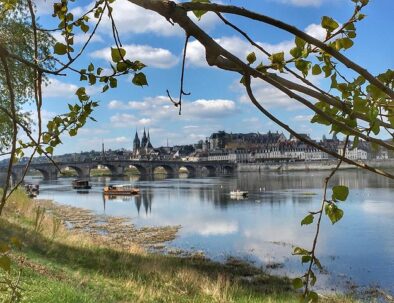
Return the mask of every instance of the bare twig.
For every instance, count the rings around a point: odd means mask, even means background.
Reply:
[[[181,115],[182,105],[182,97],[185,95],[190,95],[190,93],[186,93],[184,90],[184,76],[186,57],[187,48],[189,37],[190,36],[186,34],[186,36],[183,51],[183,55],[181,73],[180,83],[179,98],[177,102],[173,100],[168,89],[166,91],[169,98],[172,103],[177,107],[179,106],[179,115]]]
[[[311,277],[312,267],[316,259],[316,250],[317,242],[320,231],[320,226],[324,208],[325,204],[327,200],[327,193],[328,183],[333,176],[337,172],[345,158],[346,150],[348,146],[349,136],[346,136],[345,141],[345,145],[344,145],[341,157],[338,162],[337,166],[332,170],[329,176],[324,179],[324,186],[323,197],[321,205],[320,210],[314,214],[318,214],[318,218],[315,235],[313,242],[312,248],[310,252],[311,259],[309,263],[308,269],[305,277],[306,277],[304,292],[304,297],[308,294],[310,279]]]

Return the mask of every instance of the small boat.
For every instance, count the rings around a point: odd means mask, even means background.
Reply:
[[[25,184],[25,186],[26,194],[31,198],[36,198],[39,193],[39,185],[37,184]]]
[[[39,192],[39,185],[37,184],[25,184],[25,190],[29,192]]]
[[[248,191],[243,191],[237,190],[235,191],[231,191],[230,193],[230,197],[235,198],[243,198],[248,196]]]
[[[132,187],[134,186],[127,184],[123,184],[125,185],[109,185],[105,187],[104,187],[103,191],[104,195],[138,195],[140,192],[141,191],[137,188]]]
[[[72,184],[73,189],[91,189],[91,185],[90,185],[88,180],[74,180],[73,179]]]

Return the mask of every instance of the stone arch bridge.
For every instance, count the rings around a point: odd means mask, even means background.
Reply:
[[[178,176],[180,168],[185,167],[188,171],[190,176],[200,176],[204,175],[213,176],[228,174],[232,174],[236,168],[236,164],[228,161],[203,161],[199,162],[177,161],[143,160],[101,160],[99,161],[71,162],[57,162],[57,167],[52,163],[31,163],[29,170],[36,170],[42,173],[45,180],[52,180],[57,179],[60,173],[58,169],[73,168],[78,174],[78,178],[84,179],[90,177],[90,171],[100,165],[108,168],[111,172],[112,176],[124,176],[125,170],[131,166],[133,166],[138,170],[141,175],[148,176],[153,175],[156,168],[160,167],[164,168],[168,176]],[[25,165],[19,164],[13,166],[13,180],[17,181],[21,179],[25,169]]]

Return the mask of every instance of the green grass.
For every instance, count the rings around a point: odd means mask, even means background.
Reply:
[[[185,258],[147,253],[135,247],[127,251],[122,251],[101,246],[92,240],[85,234],[74,234],[64,229],[60,230],[55,239],[51,241],[51,219],[46,216],[42,233],[34,232],[34,204],[19,191],[14,197],[14,202],[9,205],[6,218],[0,218],[0,241],[6,241],[14,235],[24,243],[21,252],[13,252],[14,258],[13,267],[15,272],[22,268],[21,285],[23,289],[23,302],[39,303],[46,302],[56,303],[75,302],[103,303],[114,302],[196,302],[240,302],[292,303],[299,302],[297,294],[292,290],[289,279],[270,276],[259,270],[242,263],[232,266],[201,259]],[[343,297],[339,299],[332,298],[321,302],[355,302]],[[252,283],[241,277],[255,276]]]

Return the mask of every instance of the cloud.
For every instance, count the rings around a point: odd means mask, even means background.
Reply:
[[[49,79],[49,83],[47,86],[43,86],[43,96],[46,98],[62,97],[67,99],[76,98],[75,93],[78,88],[78,86],[74,84],[70,83],[62,82],[55,78],[51,78]],[[86,91],[88,95],[93,95],[101,91],[101,87],[97,86],[91,86],[86,88]]]
[[[37,16],[41,16],[51,14],[53,13],[53,4],[59,1],[53,0],[41,0],[37,1],[33,1],[36,6],[36,14]]]
[[[307,122],[311,121],[311,120],[313,117],[313,115],[298,115],[296,116],[292,119],[292,120],[300,122]]]
[[[284,93],[276,88],[265,82],[261,80],[253,78],[251,84],[254,95],[259,102],[267,109],[276,108],[280,108],[284,110],[293,110],[302,108],[303,106],[294,99],[292,99]],[[249,103],[251,102],[248,95],[243,92],[239,99],[241,103]],[[236,84],[240,90],[244,91],[244,87],[237,83]]]
[[[258,61],[267,60],[266,56],[261,54],[261,51],[252,45],[247,41],[237,36],[224,36],[224,37],[213,39],[222,47],[246,62],[246,57],[250,52],[255,52]],[[208,67],[205,56],[205,50],[202,44],[199,41],[196,40],[189,42],[187,52],[187,63],[194,66],[201,67]],[[292,40],[285,40],[275,44],[256,41],[256,43],[270,53],[284,52],[286,58],[290,58],[290,51],[295,45],[293,38]],[[311,24],[306,27],[304,31],[308,34],[320,40],[324,40],[327,32],[318,24]]]
[[[152,120],[149,118],[138,118],[133,115],[124,113],[118,113],[110,117],[110,121],[112,126],[118,128],[125,128],[135,126],[146,126],[151,124]]]
[[[257,57],[257,61],[261,61],[263,59],[263,55],[261,55],[261,51],[256,48],[246,41],[240,38],[235,36],[225,37],[214,39],[217,43],[227,50],[241,59],[246,62],[246,58],[249,53],[255,52]],[[200,67],[208,67],[205,56],[205,50],[203,46],[199,41],[195,40],[189,43],[187,51],[187,62],[188,64]],[[290,49],[294,47],[294,42],[289,40],[290,41],[283,41],[277,44],[272,44],[268,43],[256,42],[263,48],[270,53],[276,53],[282,51],[286,52],[288,58]]]
[[[142,45],[130,44],[123,46],[127,53],[127,57],[133,60],[139,60],[148,66],[152,67],[161,68],[170,68],[177,64],[179,60],[176,56],[166,49],[160,48],[155,48],[148,45]],[[109,60],[111,60],[111,52],[110,48],[103,48],[105,49],[98,50],[91,53],[91,57],[98,58]]]
[[[111,132],[107,129],[93,128],[89,128],[83,127],[78,131],[78,135],[86,135],[90,136],[95,135],[101,135],[110,133]]]
[[[74,84],[62,82],[55,78],[51,78],[49,79],[49,83],[48,85],[43,87],[43,96],[46,97],[64,97],[69,98],[72,96],[74,96],[75,92],[78,88],[78,86]]]
[[[313,37],[322,41],[325,39],[327,31],[319,24],[310,24],[305,28],[305,32],[309,35]]]
[[[221,235],[227,235],[232,234],[238,232],[238,226],[237,222],[213,222],[209,223],[206,223],[202,226],[197,229],[197,233],[204,236]]]
[[[184,100],[182,106],[182,115],[178,116],[178,108],[174,107],[166,96],[159,96],[155,97],[148,97],[141,101],[130,101],[126,103],[116,100],[109,101],[108,108],[116,110],[134,110],[139,111],[139,114],[151,117],[152,121],[164,120],[162,119],[192,120],[222,118],[234,114],[236,111],[236,106],[235,101],[223,99],[200,99],[193,101]]]
[[[90,35],[90,33],[79,33],[74,35],[74,45],[84,44],[88,39]],[[63,37],[59,31],[52,33],[52,35],[55,39],[56,41],[64,43],[65,41],[64,35]],[[92,37],[90,41],[90,43],[97,42],[103,42],[104,40],[100,34],[95,33]]]

